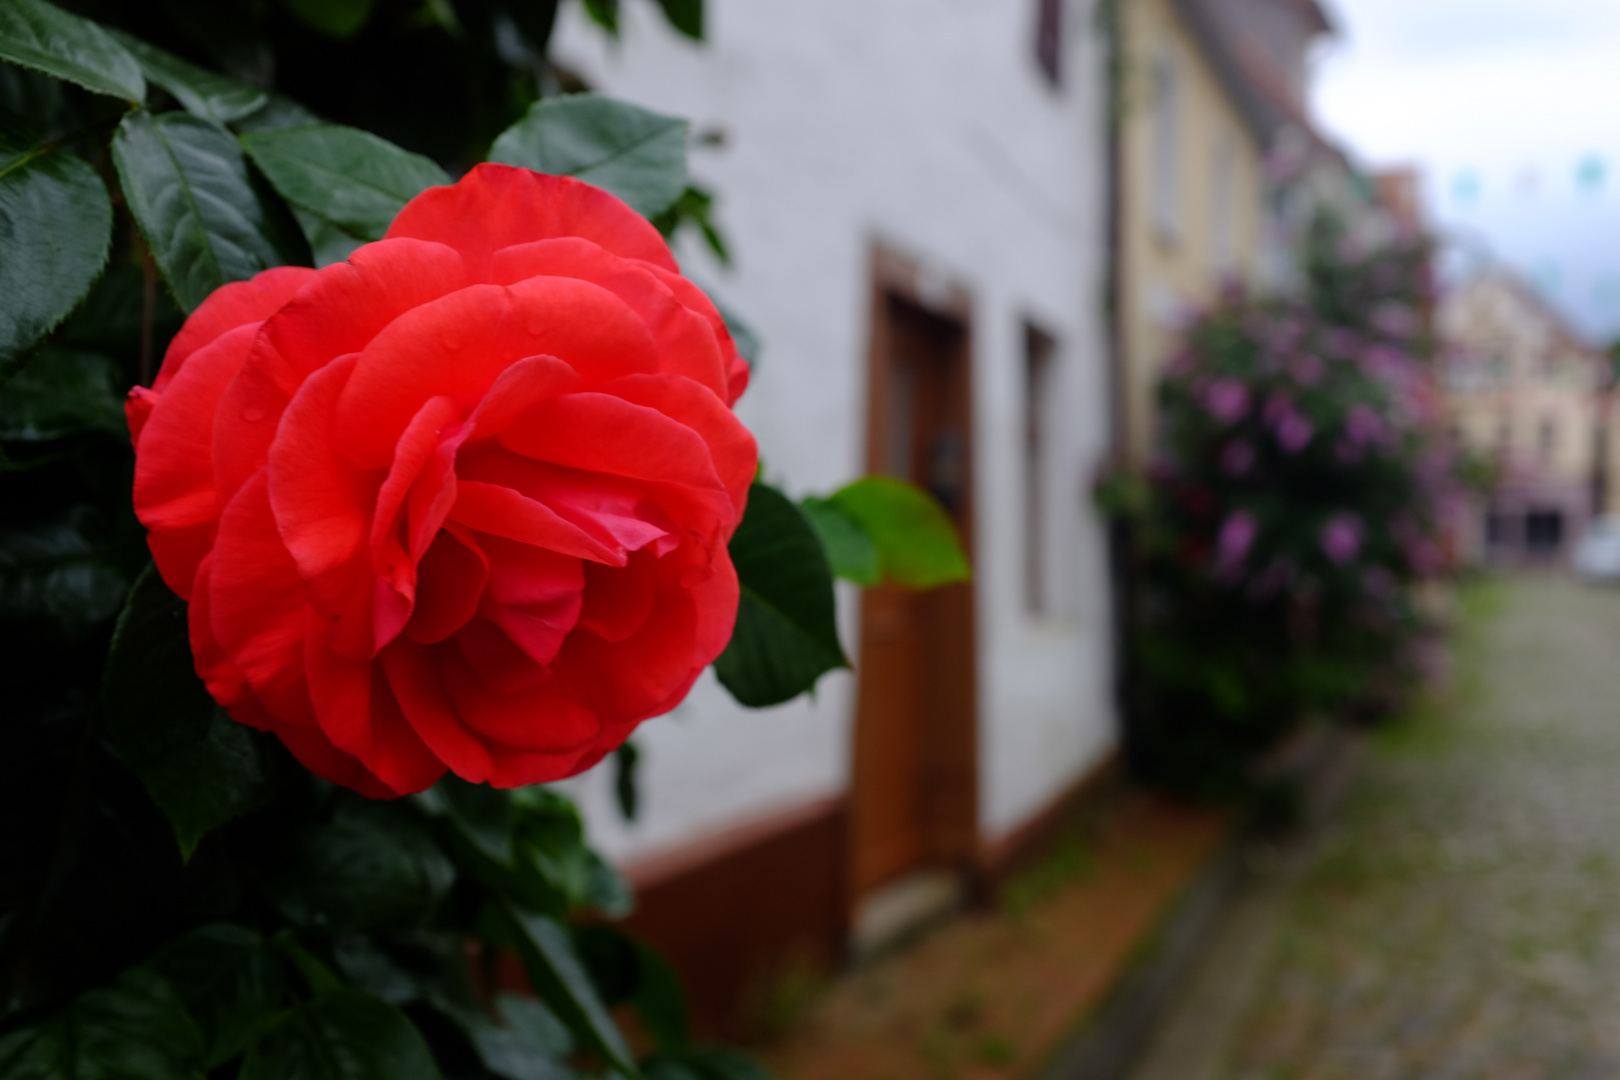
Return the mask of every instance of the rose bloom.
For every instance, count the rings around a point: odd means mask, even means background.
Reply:
[[[377,798],[424,790],[448,769],[465,779],[512,787],[580,773],[622,742],[639,722],[672,709],[730,639],[740,591],[727,549],[756,469],[755,441],[730,410],[748,375],[714,306],[679,271],[658,231],[614,196],[577,180],[486,163],[454,185],[427,190],[403,208],[385,238],[322,270],[284,266],[219,289],[192,314],[172,343],[152,388],[132,390],[127,411],[136,451],[134,503],[162,578],[188,603],[194,663],[213,697],[238,721],[273,733],[314,773]]]

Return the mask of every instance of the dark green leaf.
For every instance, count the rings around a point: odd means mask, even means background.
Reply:
[[[273,878],[268,891],[282,914],[296,925],[338,932],[356,932],[411,924],[426,918],[454,881],[455,869],[413,814],[403,805],[344,798],[332,820],[307,832],[296,845],[290,859]]]
[[[125,973],[108,986],[87,993],[63,1011],[38,1026],[13,1032],[0,1040],[0,1078],[14,1080],[204,1080],[204,1039],[173,987],[153,971],[138,968]]]
[[[734,636],[714,666],[720,680],[739,702],[752,708],[782,703],[811,688],[822,673],[848,664],[837,636],[832,577],[820,539],[803,513],[780,492],[758,481],[752,485],[745,517],[731,540],[730,551],[741,585],[741,598]]]
[[[583,6],[588,18],[603,28],[610,36],[617,37],[619,30],[619,7],[618,0],[583,0]]]
[[[168,943],[146,963],[173,985],[205,1037],[207,1067],[212,1068],[242,1053],[267,1018],[278,1008],[288,988],[283,960],[252,931],[242,926],[221,923],[202,926]]]
[[[922,488],[891,477],[870,476],[839,489],[828,500],[861,526],[876,546],[882,578],[907,588],[926,589],[969,579],[971,571],[953,523],[938,502]]]
[[[123,574],[109,562],[94,538],[104,530],[95,511],[81,506],[60,519],[0,529],[0,613],[6,620],[23,623],[44,622],[71,639],[115,614],[127,587]]]
[[[366,239],[351,234],[325,218],[296,205],[290,205],[291,212],[309,244],[316,267],[322,267],[345,260],[359,247],[366,243]]]
[[[368,240],[380,239],[405,203],[428,187],[450,183],[450,179],[433,160],[409,152],[368,132],[339,125],[321,124],[256,131],[241,136],[242,145],[278,192],[291,203],[322,218],[353,236]]]
[[[686,1000],[677,975],[660,953],[610,925],[592,924],[575,930],[577,949],[604,1001],[612,1007],[627,1002],[634,1008],[643,1026],[662,1048],[671,1049],[686,1046],[690,1039]]]
[[[720,1046],[704,1046],[676,1052],[664,1052],[648,1058],[642,1063],[646,1080],[772,1080],[770,1073],[750,1056],[732,1048]]]
[[[487,857],[503,864],[509,863],[512,858],[513,820],[512,796],[508,791],[495,789],[485,784],[470,783],[448,773],[432,788],[416,797],[430,812],[447,817],[464,837]]]
[[[252,132],[313,125],[322,123],[321,118],[293,100],[279,94],[271,93],[264,107],[232,123],[231,128],[241,134]]]
[[[485,1068],[507,1080],[573,1080],[578,1075],[562,1062],[573,1052],[574,1044],[568,1030],[549,1009],[535,999],[504,993],[497,996],[495,1004],[501,1023],[483,1022],[472,1027],[469,1034]]]
[[[628,740],[617,748],[614,754],[614,789],[619,810],[626,821],[636,820],[639,803],[638,775],[639,751],[633,742]]]
[[[560,1018],[583,1048],[594,1053],[619,1070],[634,1075],[635,1071],[628,1048],[596,990],[574,948],[569,932],[560,924],[548,918],[498,905],[489,905],[481,921],[489,937],[515,948],[534,990]]]
[[[257,734],[235,722],[216,707],[194,670],[187,625],[187,605],[170,591],[150,565],[133,586],[114,633],[103,684],[104,733],[121,758],[134,770],[174,828],[183,859],[189,859],[201,839],[215,828],[263,804],[271,793]]]
[[[0,4],[0,58],[77,84],[91,91],[139,103],[145,99],[145,86],[139,66],[133,57],[96,24],[41,0],[7,0]]]
[[[757,366],[762,349],[760,340],[752,328],[735,313],[715,300],[716,307],[725,323],[727,329],[739,354],[753,368]]]
[[[551,174],[574,176],[610,191],[649,219],[661,213],[677,200],[687,188],[686,149],[688,122],[595,94],[575,94],[543,99],[532,106],[525,117],[501,134],[491,149],[489,160]]]
[[[837,576],[861,585],[875,585],[879,579],[879,565],[876,545],[860,524],[829,500],[811,496],[803,500],[799,505],[821,541],[833,573]]]
[[[260,744],[263,736],[232,720],[223,710],[215,709],[204,738],[178,748],[171,754],[138,770],[146,789],[171,822],[184,860],[188,860],[202,838],[214,829],[263,805],[273,795]]]
[[[222,123],[239,120],[263,107],[270,98],[265,91],[197,66],[128,34],[114,29],[108,31],[138,62],[146,80],[166,90],[188,111],[197,116]]]
[[[284,6],[297,18],[313,29],[332,38],[341,39],[350,38],[362,28],[370,16],[373,6],[373,0],[282,0]]]
[[[89,431],[98,431],[127,438],[127,428],[115,384],[120,378],[117,366],[108,358],[97,353],[47,348],[8,382],[0,385],[0,440],[29,441],[49,440]]]
[[[187,605],[166,586],[154,566],[149,565],[132,586],[114,632],[103,679],[103,732],[123,760],[138,772],[208,738],[216,706],[194,670],[187,621]]]
[[[83,299],[107,262],[113,210],[106,189],[90,164],[62,150],[49,150],[0,135],[0,380],[16,368],[26,354]],[[0,24],[6,18],[0,6]]]
[[[587,847],[584,854],[587,861],[586,882],[583,906],[612,919],[621,919],[631,914],[635,906],[634,894],[627,880],[593,850]]]
[[[405,1015],[384,1001],[355,991],[337,990],[320,995],[288,1013],[256,1042],[243,1065],[239,1080],[438,1080],[440,1073],[425,1039]]]
[[[59,80],[36,71],[0,60],[0,113],[10,113],[14,124],[22,123],[44,138],[55,138],[68,133],[83,125],[74,115],[76,111],[68,102],[65,85]]]
[[[704,0],[658,0],[669,23],[677,30],[688,37],[700,41],[704,39]]]
[[[280,249],[270,212],[251,182],[242,151],[230,133],[214,123],[181,113],[150,114],[142,110],[126,116],[113,139],[113,156],[127,200],[156,263],[183,309],[192,310],[216,288],[288,261],[288,253]]]
[[[709,192],[694,186],[688,186],[673,204],[654,218],[653,222],[667,238],[672,237],[684,224],[690,224],[697,228],[710,249],[722,265],[731,265],[731,256],[724,238],[713,222],[711,215],[713,197]]]

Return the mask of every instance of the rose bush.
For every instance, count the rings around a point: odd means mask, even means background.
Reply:
[[[175,336],[152,388],[133,390],[126,409],[136,450],[134,505],[165,583],[187,601],[196,670],[235,720],[272,733],[319,775],[376,798],[424,790],[448,770],[469,781],[511,786],[558,779],[588,769],[644,720],[672,709],[729,642],[738,606],[738,581],[727,550],[756,471],[755,441],[730,410],[749,373],[714,306],[678,269],[658,230],[613,195],[574,179],[485,163],[452,186],[429,189],[406,205],[384,238],[321,270],[283,266],[215,291]]]

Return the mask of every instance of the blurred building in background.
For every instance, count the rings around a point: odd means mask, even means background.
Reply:
[[[696,46],[670,32],[651,5],[624,5],[621,40],[609,43],[570,5],[555,39],[555,57],[589,87],[694,121],[693,179],[717,194],[716,214],[736,261],[722,268],[697,243],[678,247],[683,266],[756,330],[765,347],[739,412],[759,437],[765,474],[792,494],[825,493],[868,472],[898,475],[930,487],[955,517],[971,550],[975,581],[924,595],[847,590],[840,608],[854,672],[824,678],[813,699],[749,713],[706,680],[674,715],[642,728],[641,818],[627,824],[612,806],[610,775],[586,776],[578,788],[594,838],[637,882],[641,908],[629,925],[663,944],[688,977],[705,1027],[766,990],[773,964],[832,962],[984,889],[1034,846],[1109,758],[1116,739],[1104,526],[1090,500],[1090,481],[1108,445],[1105,320],[1108,60],[1090,0],[1003,3],[709,0],[707,44]],[[1235,127],[1230,187],[1245,216],[1226,228],[1233,261],[1254,258],[1259,164],[1252,138]]]
[[[1358,170],[1314,125],[1306,109],[1310,53],[1334,28],[1316,0],[1121,0],[1119,44],[1122,70],[1118,279],[1122,398],[1122,448],[1128,460],[1140,464],[1151,455],[1155,388],[1163,364],[1175,348],[1184,319],[1210,301],[1224,283],[1284,292],[1301,287],[1300,253],[1313,219],[1326,212],[1345,224],[1348,238],[1366,247],[1385,242],[1404,226],[1376,182]]]
[[[684,267],[757,331],[765,350],[738,411],[759,436],[766,475],[793,494],[824,493],[868,472],[905,476],[933,490],[955,517],[971,550],[975,581],[922,596],[849,589],[841,607],[854,673],[825,678],[814,699],[750,714],[705,681],[673,716],[643,728],[642,817],[625,823],[613,807],[610,775],[577,782],[594,838],[636,881],[643,906],[631,926],[661,942],[686,971],[709,1028],[736,1014],[784,962],[826,963],[876,945],[970,894],[986,895],[1008,869],[1035,852],[1113,759],[1118,737],[1108,533],[1089,496],[1099,465],[1112,454],[1143,465],[1151,451],[1154,386],[1186,317],[1230,281],[1267,289],[1299,287],[1298,247],[1317,212],[1332,209],[1361,241],[1396,227],[1376,188],[1313,128],[1304,108],[1309,50],[1332,27],[1314,0],[1026,0],[1003,3],[708,0],[706,45],[679,40],[647,6],[624,6],[620,40],[611,43],[567,7],[553,49],[570,82],[694,120],[694,180],[717,195],[716,214],[736,260],[726,268],[696,243],[676,244]]]
[[[1501,563],[1565,563],[1575,540],[1594,513],[1615,505],[1607,488],[1615,472],[1604,459],[1613,445],[1605,403],[1609,363],[1605,353],[1586,345],[1530,285],[1505,268],[1491,268],[1454,287],[1440,302],[1436,319],[1445,358],[1445,392],[1455,432],[1464,449],[1493,464],[1497,479],[1492,495],[1481,507],[1478,529],[1485,558]]]

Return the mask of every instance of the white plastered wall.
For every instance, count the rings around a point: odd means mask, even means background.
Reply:
[[[976,445],[981,827],[992,838],[1036,812],[1099,761],[1114,741],[1104,528],[1088,502],[1091,475],[1107,443],[1104,337],[1102,332],[1104,135],[1103,60],[1087,2],[1069,3],[1063,89],[1049,89],[1034,62],[1034,0],[709,0],[708,42],[698,46],[675,36],[650,3],[627,3],[619,42],[609,42],[568,5],[554,43],[555,56],[603,92],[683,117],[724,141],[692,151],[693,177],[717,194],[716,215],[731,244],[736,265],[727,271],[692,244],[680,247],[683,266],[756,329],[766,348],[739,413],[758,436],[767,477],[796,495],[830,490],[859,475],[864,461],[871,244],[880,240],[972,294]],[[597,843],[620,860],[659,851],[758,815],[845,791],[848,785],[854,679],[839,672],[822,680],[814,698],[759,712],[740,709],[707,674],[682,708],[641,728],[643,817],[627,827],[612,808],[610,766],[572,782]],[[1046,486],[1049,611],[1032,618],[1024,603],[1024,320],[1031,319],[1059,341]],[[841,628],[849,653],[858,656],[856,593],[840,587]]]

